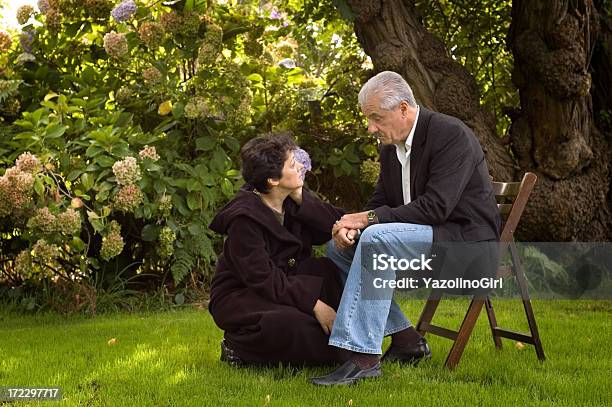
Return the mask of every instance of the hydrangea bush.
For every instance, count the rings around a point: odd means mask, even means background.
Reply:
[[[156,275],[175,284],[209,278],[222,241],[206,228],[217,209],[231,198],[242,183],[238,166],[239,145],[257,134],[277,129],[291,129],[312,158],[302,149],[295,154],[314,175],[310,180],[314,189],[326,184],[330,192],[360,175],[359,158],[376,156],[372,143],[359,141],[363,134],[354,132],[359,75],[345,67],[360,67],[354,44],[349,58],[328,42],[332,33],[298,18],[295,25],[271,2],[246,2],[238,8],[212,2],[157,2],[97,0],[39,0],[37,10],[26,5],[17,12],[21,33],[0,32],[0,280],[15,285],[45,281],[79,282],[103,274]],[[330,80],[322,80],[320,71],[309,75],[302,66],[328,60]],[[319,117],[320,108],[343,111]],[[360,142],[347,149],[347,140]],[[321,37],[311,44],[314,31]],[[296,37],[305,40],[301,49]],[[356,196],[353,188],[346,195]]]
[[[51,279],[81,281],[100,272],[139,274],[151,273],[172,277],[177,285],[190,273],[210,275],[215,258],[215,239],[206,228],[215,209],[232,196],[241,184],[235,158],[240,144],[233,135],[251,116],[233,112],[250,100],[249,84],[231,54],[239,44],[222,44],[223,31],[216,21],[215,9],[168,8],[158,3],[148,6],[139,2],[49,0],[38,3],[38,10],[26,5],[17,10],[18,22],[23,25],[17,46],[8,32],[0,32],[0,47],[9,57],[0,61],[0,128],[7,136],[0,139],[4,165],[0,166],[0,247],[1,277],[16,284]],[[226,70],[235,76],[218,80]],[[232,83],[244,84],[233,91]],[[230,55],[221,55],[226,48]]]

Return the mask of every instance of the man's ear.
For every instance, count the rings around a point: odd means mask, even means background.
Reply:
[[[400,104],[400,110],[402,114],[403,117],[405,117],[408,115],[410,106],[407,101],[403,100]]]
[[[277,179],[268,178],[267,181],[269,185],[269,186],[273,187],[274,186],[278,186],[281,180]]]

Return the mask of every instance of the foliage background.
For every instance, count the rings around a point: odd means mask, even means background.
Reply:
[[[181,303],[205,291],[222,241],[206,228],[217,209],[231,198],[241,184],[237,157],[242,143],[261,133],[289,130],[312,158],[314,171],[307,175],[308,186],[333,203],[349,209],[360,209],[369,195],[378,175],[376,143],[367,135],[357,102],[357,91],[373,71],[371,63],[358,46],[350,20],[345,20],[332,2],[286,0],[264,1],[160,1],[68,0],[42,0],[35,9],[19,9],[20,30],[0,33],[0,164],[0,193],[11,204],[0,218],[0,289],[28,309],[49,307],[96,312],[106,302],[136,292],[152,292]],[[483,100],[496,114],[498,132],[503,136],[510,122],[505,113],[518,103],[510,78],[511,57],[502,45],[509,22],[510,2],[486,2],[485,13],[475,20],[471,2],[417,1],[428,28],[445,40],[453,57],[463,63],[475,76],[483,91]],[[61,227],[68,216],[79,225],[70,230]],[[22,191],[11,199],[11,191]]]

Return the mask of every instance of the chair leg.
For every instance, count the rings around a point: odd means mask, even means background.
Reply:
[[[502,347],[502,342],[500,337],[496,334],[494,329],[498,326],[497,323],[496,318],[491,300],[488,296],[485,301],[485,308],[487,313],[488,319],[492,334],[494,343],[496,348],[501,349]]]
[[[530,300],[526,279],[515,245],[511,243],[510,247],[511,255],[514,266],[514,270],[522,300],[523,305],[527,319],[537,356],[539,360],[544,361],[545,357],[534,314]]]
[[[439,304],[439,300],[434,300],[428,299],[417,324],[416,329],[420,334],[424,336],[428,330],[424,326],[429,324],[432,320],[436,310]]]
[[[453,369],[458,363],[466,346],[476,322],[484,304],[485,300],[472,299],[458,333],[457,338],[454,342],[445,362],[445,366],[450,369]]]
[[[427,330],[425,326],[426,325],[430,324],[433,318],[440,301],[441,295],[433,291],[432,291],[429,296],[427,301],[423,309],[415,329],[423,336],[426,334]]]

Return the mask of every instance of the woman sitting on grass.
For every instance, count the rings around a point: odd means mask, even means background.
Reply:
[[[282,364],[313,365],[340,362],[343,357],[343,350],[328,345],[328,339],[342,293],[341,273],[330,259],[312,257],[312,245],[322,244],[330,240],[333,223],[343,214],[341,210],[321,201],[303,187],[305,171],[304,165],[295,158],[297,146],[287,135],[257,137],[246,143],[241,152],[243,177],[246,183],[231,201],[218,212],[210,226],[213,231],[227,235],[212,282],[209,309],[216,323],[224,331],[224,339],[221,343],[221,359],[232,364]]]

